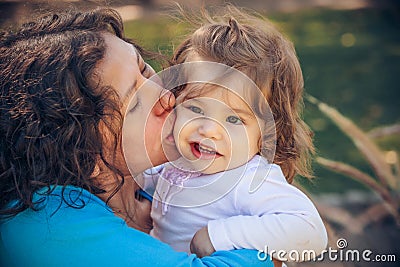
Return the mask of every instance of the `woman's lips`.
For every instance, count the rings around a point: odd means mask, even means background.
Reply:
[[[190,143],[191,150],[193,155],[197,158],[200,159],[212,159],[217,158],[222,156],[221,154],[214,150],[214,149],[207,146],[201,145],[200,143],[194,142],[192,143]]]

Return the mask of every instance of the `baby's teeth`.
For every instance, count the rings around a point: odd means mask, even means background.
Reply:
[[[215,154],[216,152],[210,149],[205,148],[201,146],[199,146],[199,151],[203,153]]]

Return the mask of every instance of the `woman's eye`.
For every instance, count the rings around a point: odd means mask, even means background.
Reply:
[[[201,108],[200,108],[196,106],[188,106],[188,109],[195,113],[204,115],[204,113]]]
[[[226,122],[233,124],[238,124],[236,125],[243,124],[243,122],[239,117],[235,116],[229,116],[226,118]]]
[[[128,112],[131,113],[135,111],[140,105],[139,98],[136,98],[136,100],[133,100],[129,106],[129,108]]]

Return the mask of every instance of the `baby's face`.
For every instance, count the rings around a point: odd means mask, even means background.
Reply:
[[[187,99],[182,97],[177,99],[176,118],[173,134],[178,149],[183,158],[189,163],[191,169],[208,174],[219,172],[237,167],[244,164],[259,152],[260,127],[257,119],[246,103],[241,97],[229,90],[219,87],[208,89],[198,97]],[[186,87],[185,91],[191,89]],[[189,84],[188,87],[193,86]]]

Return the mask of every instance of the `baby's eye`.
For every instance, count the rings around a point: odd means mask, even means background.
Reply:
[[[190,105],[192,106],[188,106],[188,109],[195,113],[204,115],[204,113],[201,108],[197,107],[198,106],[194,106]]]
[[[226,122],[233,124],[237,124],[238,125],[243,123],[243,122],[239,117],[235,116],[229,116],[226,118]]]

